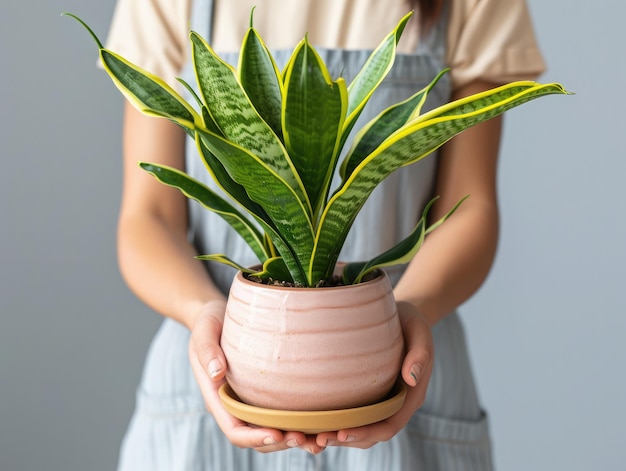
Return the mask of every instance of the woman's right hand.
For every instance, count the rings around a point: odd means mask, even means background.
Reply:
[[[324,448],[315,443],[315,437],[307,436],[299,432],[284,432],[279,430],[252,426],[232,416],[223,408],[218,393],[220,386],[225,383],[225,376],[227,365],[225,357],[220,345],[220,340],[225,309],[225,301],[219,300],[206,303],[198,314],[192,328],[189,346],[189,358],[194,375],[202,393],[206,406],[215,419],[219,427],[232,444],[241,448],[251,448],[264,453],[284,450],[288,448],[299,447],[313,454],[321,452]]]

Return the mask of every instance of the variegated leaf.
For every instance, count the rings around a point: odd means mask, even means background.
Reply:
[[[283,95],[281,75],[271,55],[256,30],[250,27],[243,41],[239,60],[238,71],[240,82],[258,113],[280,139],[282,135],[281,114]]]
[[[403,32],[406,25],[413,13],[411,12],[402,18],[394,30],[388,35],[384,39],[380,44],[372,53],[361,70],[352,81],[348,88],[349,100],[348,115],[344,125],[342,140],[342,146],[347,138],[360,114],[367,102],[391,69],[395,60],[397,44]]]
[[[443,74],[447,72],[447,69],[437,75],[429,85],[404,101],[389,107],[363,127],[356,136],[353,144],[342,164],[340,174],[344,181],[361,162],[371,153],[390,135],[406,124],[410,120],[418,116],[430,90],[434,87]]]
[[[185,174],[179,170],[167,166],[141,162],[140,167],[152,175],[161,182],[167,185],[178,189],[187,197],[195,200],[205,208],[218,214],[244,239],[262,263],[269,258],[269,254],[265,251],[263,243],[263,236],[255,226],[233,206],[203,184]]]
[[[234,144],[243,148],[255,155],[293,189],[294,193],[311,213],[311,207],[301,181],[283,145],[277,136],[257,112],[238,80],[237,74],[231,66],[218,57],[202,37],[192,31],[190,36],[192,43],[192,54],[197,81],[205,104],[213,120],[226,138]]]
[[[324,213],[316,235],[316,243],[309,277],[327,277],[335,263],[348,231],[361,208],[375,187],[394,171],[401,167],[418,161],[427,156],[454,136],[466,129],[540,96],[567,93],[560,84],[534,84],[528,87],[526,83],[511,84],[514,90],[516,86],[520,89],[511,95],[495,89],[454,103],[466,110],[473,110],[460,114],[454,113],[455,107],[450,105],[447,110],[448,115],[440,116],[435,111],[427,113],[412,121],[385,140],[372,154],[368,156],[331,199]],[[500,96],[494,101],[493,95]]]
[[[305,39],[296,48],[285,72],[285,96],[283,104],[283,133],[286,148],[305,187],[312,205],[314,218],[319,217],[320,210],[325,201],[338,157],[339,140],[346,112],[348,99],[345,81],[341,79],[333,81],[322,59]]]
[[[251,200],[263,207],[283,241],[292,251],[304,273],[306,273],[313,245],[313,228],[306,209],[291,187],[255,155],[215,134],[204,130],[197,130],[207,148],[220,162],[233,180],[244,188]],[[284,254],[277,240],[273,240],[285,261],[289,266],[289,254]],[[299,277],[294,273],[294,280]]]

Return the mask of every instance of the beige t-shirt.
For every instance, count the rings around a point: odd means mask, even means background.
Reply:
[[[307,33],[311,43],[319,47],[362,49],[374,48],[410,9],[406,0],[215,0],[212,46],[218,51],[237,51],[250,22],[250,11],[254,5],[254,25],[269,48],[293,48]],[[544,70],[544,63],[538,47],[525,0],[451,0],[447,37],[447,59],[454,89],[476,80],[485,80],[497,85],[515,80],[533,80]],[[173,84],[188,57],[189,41],[189,20],[192,0],[118,0],[106,47]],[[398,49],[402,52],[414,51],[419,41],[419,19],[413,18],[405,30]]]

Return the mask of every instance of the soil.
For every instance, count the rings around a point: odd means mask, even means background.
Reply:
[[[264,279],[259,277],[246,275],[246,279],[250,280],[250,281],[271,286],[294,288],[304,288],[305,286],[297,283],[269,278]],[[344,286],[345,285],[341,276],[335,276],[328,280],[320,280],[313,288],[323,288]],[[374,271],[365,276],[361,282],[369,281],[377,277],[379,274],[378,270],[374,270]]]

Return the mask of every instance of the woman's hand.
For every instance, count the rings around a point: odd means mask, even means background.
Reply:
[[[220,300],[207,303],[197,317],[191,331],[191,337],[189,345],[189,358],[194,375],[199,386],[207,407],[215,419],[220,428],[232,444],[241,448],[251,448],[261,452],[270,452],[284,450],[288,448],[299,447],[313,454],[321,452],[324,447],[316,444],[315,437],[308,437],[298,432],[284,432],[274,429],[254,427],[232,416],[223,408],[218,393],[219,387],[225,383],[225,376],[227,365],[226,360],[220,345],[220,340],[225,309],[225,301]]]
[[[424,316],[411,303],[399,301],[397,305],[407,351],[401,370],[401,376],[409,388],[404,404],[398,412],[387,419],[371,425],[336,432],[322,433],[317,436],[316,441],[319,446],[348,446],[360,448],[368,448],[379,442],[389,440],[401,430],[408,422],[412,416],[422,405],[424,401],[433,366],[434,350],[431,327]]]

